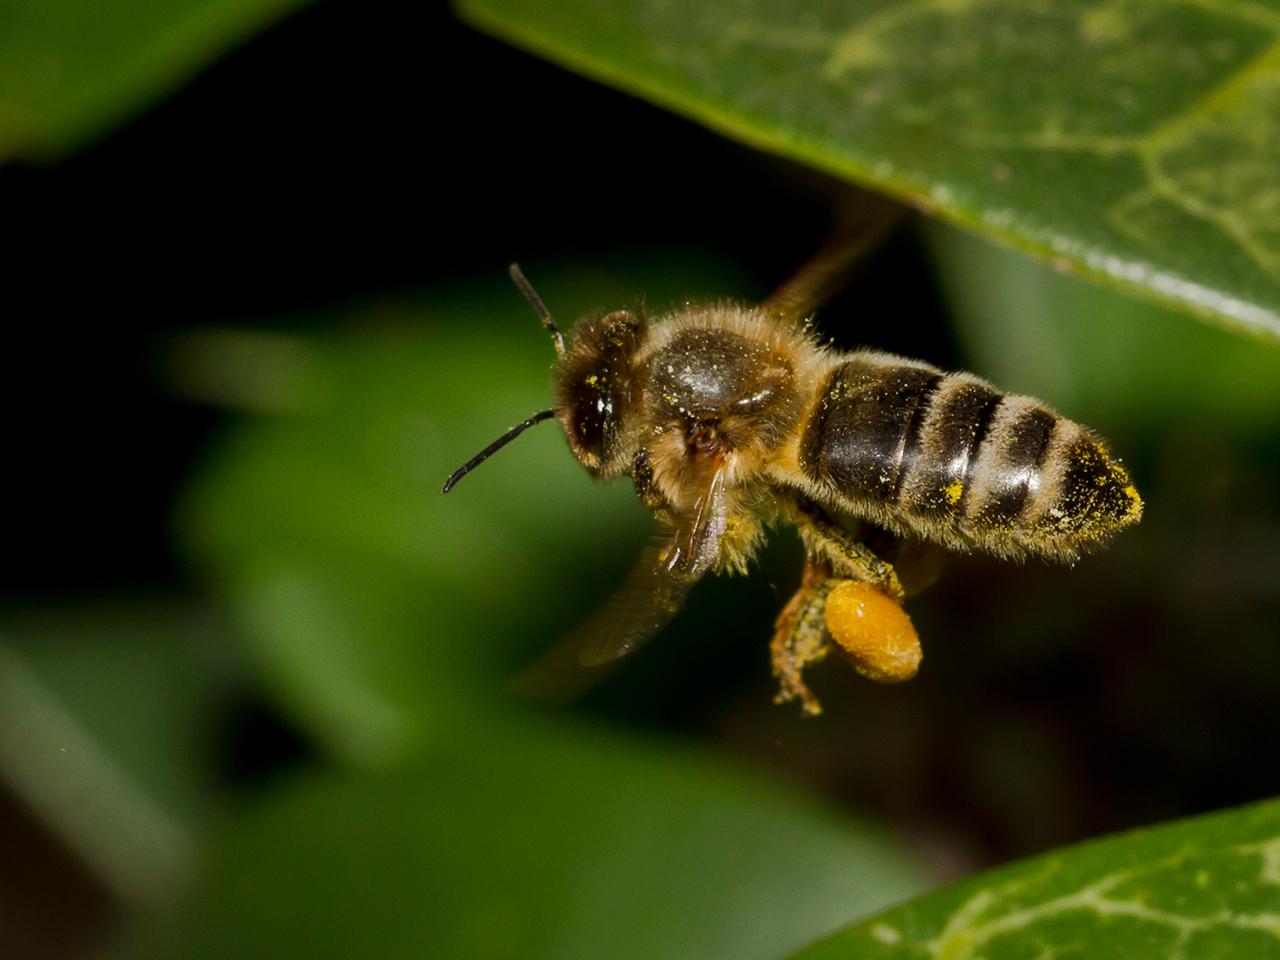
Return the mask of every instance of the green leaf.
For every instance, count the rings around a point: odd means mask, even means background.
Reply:
[[[776,786],[696,753],[611,736],[578,734],[500,713],[481,741],[435,754],[419,766],[380,777],[316,776],[282,789],[214,844],[207,871],[177,927],[154,955],[169,958],[425,958],[645,958],[768,958],[795,947],[844,917],[895,902],[925,886],[919,871],[874,832]]]
[[[456,734],[457,718],[500,699],[511,678],[565,634],[612,588],[642,543],[648,515],[628,488],[593,483],[569,453],[557,423],[536,428],[445,496],[439,488],[451,471],[506,428],[550,402],[552,348],[531,311],[500,270],[479,288],[445,290],[420,300],[342,312],[351,328],[314,341],[212,332],[176,351],[180,376],[192,392],[250,408],[284,410],[281,416],[243,422],[218,445],[181,511],[180,526],[196,560],[230,604],[253,664],[301,726],[349,761],[372,762],[403,754],[425,738]],[[560,318],[636,301],[636,291],[620,285],[621,267],[556,271],[525,264],[547,302]],[[636,275],[664,278],[647,296],[656,308],[681,297],[736,289],[724,266],[676,253],[670,261],[636,267]]]
[[[34,2],[11,1],[0,5],[0,163],[18,154],[45,156],[64,152],[109,129],[186,81],[225,50],[306,1],[302,0],[43,0]]]
[[[744,140],[882,190],[1068,269],[1173,304],[1238,329],[1280,339],[1280,45],[1280,5],[1229,0],[1062,0],[1030,3],[1025,0],[720,0],[706,3],[570,0],[460,0],[460,10],[482,28]]]
[[[1161,306],[1137,300],[1060,273],[1044,265],[938,223],[925,233],[968,361],[982,374],[1007,389],[1039,397],[1118,442],[1126,434],[1122,450],[1139,441],[1149,446],[1167,441],[1170,434],[1198,431],[1225,441],[1234,436],[1268,442],[1280,417],[1280,354]]]
[[[146,902],[164,898],[191,869],[197,835],[212,813],[216,782],[215,721],[233,683],[218,625],[203,611],[167,601],[130,599],[5,617],[0,622],[0,777],[123,901]]]
[[[861,922],[794,955],[799,960],[903,960],[926,957],[941,960],[1000,960],[1016,958],[1053,958],[1057,960],[1123,960],[1152,957],[1192,960],[1263,960],[1280,957],[1280,800],[1074,847],[981,876]]]

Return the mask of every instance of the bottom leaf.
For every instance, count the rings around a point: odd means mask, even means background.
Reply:
[[[1280,957],[1280,800],[1085,844],[991,872],[863,921],[794,955],[804,960],[937,958],[941,960],[1038,960],[1135,960],[1139,958],[1177,958],[1181,960],[1263,960]]]
[[[212,847],[210,863],[175,928],[132,955],[172,958],[484,958],[762,958],[774,958],[853,913],[875,911],[925,888],[923,877],[902,852],[877,830],[848,821],[811,801],[690,751],[614,736],[580,733],[513,714],[479,720],[468,738],[396,773],[314,776],[295,783],[234,824]]]

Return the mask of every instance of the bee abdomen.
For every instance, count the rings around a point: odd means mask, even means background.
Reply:
[[[1061,419],[1066,427],[1055,440],[1054,461],[1055,470],[1051,476],[1052,483],[1035,518],[1035,534],[1051,548],[1046,552],[1071,553],[1076,545],[1086,546],[1104,540],[1116,530],[1141,520],[1143,504],[1126,469],[1111,459],[1102,444],[1080,425]]]
[[[1139,517],[1142,505],[1126,474],[1085,429],[1027,397],[1003,394],[968,373],[944,374],[932,367],[878,354],[862,354],[837,367],[828,378],[800,441],[800,465],[805,474],[865,516],[928,538],[1013,555],[1032,553],[1064,557]]]
[[[939,371],[923,364],[915,365],[867,354],[836,367],[820,390],[820,396],[800,439],[800,466],[809,477],[837,490],[843,496],[889,504],[895,503],[919,446],[923,424],[936,389],[947,378]]]

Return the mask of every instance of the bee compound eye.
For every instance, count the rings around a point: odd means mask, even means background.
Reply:
[[[923,656],[918,636],[909,618],[898,603],[871,585],[843,579],[833,587],[826,600],[824,615],[826,626],[833,640],[852,660],[855,668],[861,675],[877,682],[896,683],[910,679],[916,674]]]
[[[573,422],[578,441],[585,450],[597,455],[601,454],[607,423],[613,413],[613,405],[610,393],[601,388],[600,378],[593,376],[579,385],[573,408]]]

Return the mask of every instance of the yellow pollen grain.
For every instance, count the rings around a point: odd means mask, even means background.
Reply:
[[[947,501],[950,505],[954,505],[959,502],[963,493],[963,485],[960,481],[956,481],[943,488],[943,493]]]
[[[1128,508],[1127,517],[1140,518],[1143,510],[1143,503],[1139,494],[1133,484],[1129,484],[1124,488],[1123,492],[1128,501]]]
[[[895,601],[868,584],[848,580],[839,582],[828,595],[824,611],[825,624],[832,639],[851,659],[856,670],[866,678],[882,683],[897,683],[914,677],[919,667],[922,656],[918,635],[906,614]]]

